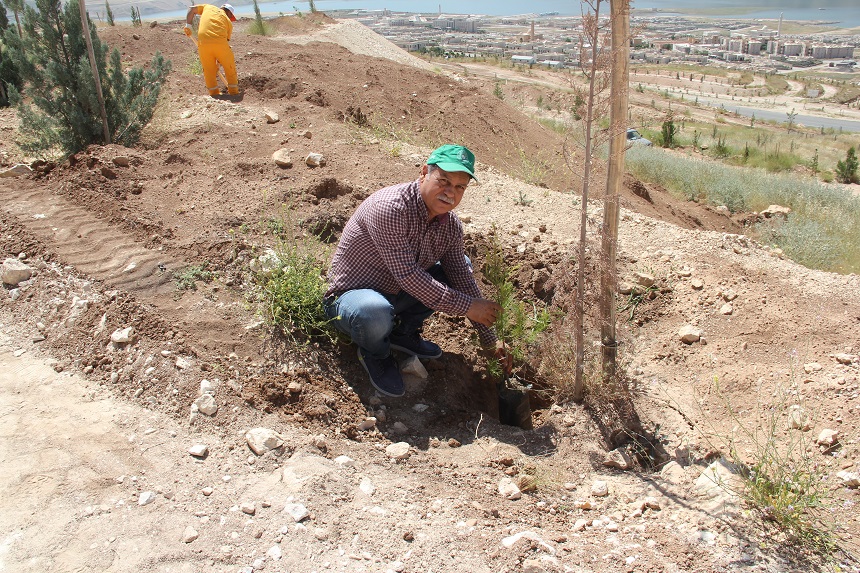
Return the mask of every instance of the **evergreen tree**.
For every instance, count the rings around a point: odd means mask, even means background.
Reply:
[[[23,21],[24,36],[19,37],[8,29],[4,35],[12,61],[20,69],[28,104],[15,89],[11,90],[12,100],[18,107],[22,145],[28,151],[59,151],[66,155],[72,154],[92,143],[104,143],[103,129],[95,84],[83,35],[78,0],[69,0],[63,7],[60,0],[36,0],[36,9],[26,6]],[[155,54],[146,71],[135,67],[124,74],[119,52],[114,48],[107,64],[108,46],[100,42],[94,23],[87,19],[104,98],[111,141],[128,146],[136,142],[144,126],[151,118],[161,87],[172,66],[159,53]]]
[[[110,3],[106,0],[105,2],[106,14],[106,19],[107,23],[110,27],[115,25],[114,16],[109,4]]]
[[[0,34],[9,26],[9,22],[5,7],[5,3],[1,0],[0,1]]]
[[[854,147],[850,147],[847,152],[845,161],[838,161],[836,168],[836,177],[839,182],[844,183],[854,183],[858,182],[858,161]]]
[[[8,29],[10,34],[15,34],[15,28],[10,27],[4,4],[0,0],[0,107],[6,107],[10,105],[9,97],[10,93],[10,87],[15,88],[20,87],[21,80],[17,68],[12,61],[2,37],[3,33]]]
[[[132,5],[131,10],[131,22],[134,27],[140,27],[142,24],[140,13],[139,9]]]

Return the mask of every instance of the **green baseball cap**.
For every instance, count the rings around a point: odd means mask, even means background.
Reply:
[[[438,148],[431,153],[426,162],[429,165],[435,165],[441,169],[448,172],[467,172],[473,179],[477,180],[474,174],[475,164],[475,156],[470,150],[463,146],[450,144],[446,144]]]

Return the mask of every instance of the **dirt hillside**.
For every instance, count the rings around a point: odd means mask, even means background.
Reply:
[[[124,64],[143,65],[157,50],[174,63],[161,106],[138,148],[92,147],[69,160],[17,179],[0,179],[0,251],[32,267],[33,277],[1,292],[0,460],[0,571],[560,571],[810,571],[822,566],[767,529],[734,497],[699,477],[729,446],[715,437],[762,426],[785,405],[799,406],[808,417],[810,452],[826,478],[839,535],[849,549],[860,532],[854,507],[857,490],[844,487],[838,471],[857,472],[860,279],[804,269],[742,235],[743,227],[714,208],[678,201],[661,188],[627,180],[618,249],[622,282],[655,280],[643,296],[619,295],[620,355],[636,395],[620,414],[637,433],[618,435],[618,413],[556,401],[547,393],[534,393],[531,430],[500,423],[496,390],[464,319],[435,316],[424,333],[444,347],[443,358],[425,363],[429,378],[410,380],[404,399],[376,397],[350,346],[316,343],[298,348],[263,324],[250,297],[252,261],[267,247],[329,229],[336,237],[359,202],[381,186],[414,178],[431,148],[450,141],[468,145],[478,157],[480,183],[470,187],[457,211],[466,224],[468,250],[479,270],[491,234],[503,244],[522,296],[564,306],[581,214],[575,166],[565,165],[560,137],[492,95],[492,82],[436,72],[358,25],[316,16],[276,19],[277,37],[249,36],[238,23],[233,44],[242,95],[209,99],[196,69],[194,48],[177,23],[100,29],[101,40],[120,50]],[[15,112],[3,110],[0,149],[5,166],[25,160],[14,145]],[[277,431],[268,451],[251,451],[246,433],[254,427]],[[588,206],[590,254],[594,259],[602,207],[598,200]],[[215,279],[177,288],[192,266],[212,273]],[[825,428],[838,431],[838,444],[818,451],[813,442]],[[620,444],[636,461],[624,471],[608,452]],[[304,160],[311,151],[324,155],[326,164],[309,168]],[[282,169],[271,157],[284,149],[294,165]],[[680,328],[699,329],[697,342],[681,342]],[[524,487],[520,497],[505,489],[507,479]],[[844,569],[858,570],[851,558],[840,555]],[[778,426],[787,441],[800,431]],[[110,338],[131,326],[130,339]]]

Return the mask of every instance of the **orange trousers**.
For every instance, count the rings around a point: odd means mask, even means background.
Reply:
[[[224,42],[200,42],[198,46],[199,55],[203,70],[205,84],[211,96],[219,95],[217,81],[218,65],[220,64],[224,69],[229,94],[238,94],[238,79],[234,55],[228,43]]]

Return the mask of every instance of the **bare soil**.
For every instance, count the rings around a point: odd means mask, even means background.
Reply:
[[[0,571],[239,571],[249,567],[274,571],[807,571],[826,566],[802,553],[735,500],[717,507],[692,486],[700,471],[729,448],[717,437],[760,426],[785,404],[801,404],[812,417],[810,444],[824,427],[839,430],[839,447],[810,452],[830,487],[830,515],[849,550],[858,532],[855,491],[841,487],[836,471],[856,471],[860,279],[804,269],[742,235],[745,213],[733,219],[708,206],[680,201],[660,187],[625,180],[618,265],[623,282],[645,272],[657,279],[647,298],[618,297],[622,368],[635,391],[633,400],[592,399],[584,406],[563,401],[555,391],[563,372],[534,368],[519,374],[534,384],[532,430],[500,423],[497,391],[465,319],[435,315],[424,332],[446,351],[441,359],[427,362],[428,380],[410,380],[404,399],[376,397],[350,346],[317,341],[300,347],[259,320],[249,263],[265,248],[330,229],[337,233],[360,202],[381,186],[412,179],[432,147],[451,140],[469,146],[478,155],[480,184],[471,186],[457,211],[466,224],[468,252],[479,271],[492,233],[503,244],[521,295],[568,313],[581,210],[576,165],[565,164],[561,138],[492,95],[492,81],[435,72],[373,35],[317,15],[276,20],[278,37],[249,36],[240,22],[233,42],[242,95],[209,99],[193,65],[196,56],[179,23],[101,29],[100,35],[130,65],[145,65],[157,50],[174,63],[159,110],[138,147],[96,146],[25,178],[0,179],[0,249],[4,257],[21,257],[37,270],[33,279],[0,297],[0,420],[3,476],[0,503]],[[262,425],[281,433],[285,444],[258,457],[246,445],[245,431]],[[608,449],[633,444],[642,450],[634,469],[624,472],[603,465]],[[15,115],[4,110],[0,154],[7,166],[25,159],[14,145]],[[500,479],[529,475],[535,488],[513,502],[498,494]],[[218,412],[213,417],[191,411],[204,379],[214,385]],[[601,200],[588,205],[589,258],[597,258]],[[216,279],[179,290],[176,278],[202,264]],[[682,344],[677,330],[688,323],[702,329],[703,341]],[[132,345],[111,345],[111,332],[131,326],[137,335]],[[411,457],[395,462],[384,448],[401,440],[411,446]],[[282,511],[287,503],[302,503],[311,514],[299,524]],[[589,268],[589,317],[594,322],[597,271]],[[275,166],[273,152],[287,148],[294,167]],[[609,497],[590,496],[594,480],[609,482]],[[325,166],[307,167],[304,159],[312,151],[325,155]],[[658,499],[659,510],[634,511],[648,495]],[[186,452],[195,442],[209,445],[208,458]],[[668,461],[679,462],[678,474],[660,473]],[[189,526],[200,535],[188,543],[179,540]],[[589,329],[589,345],[598,342],[598,330]]]

